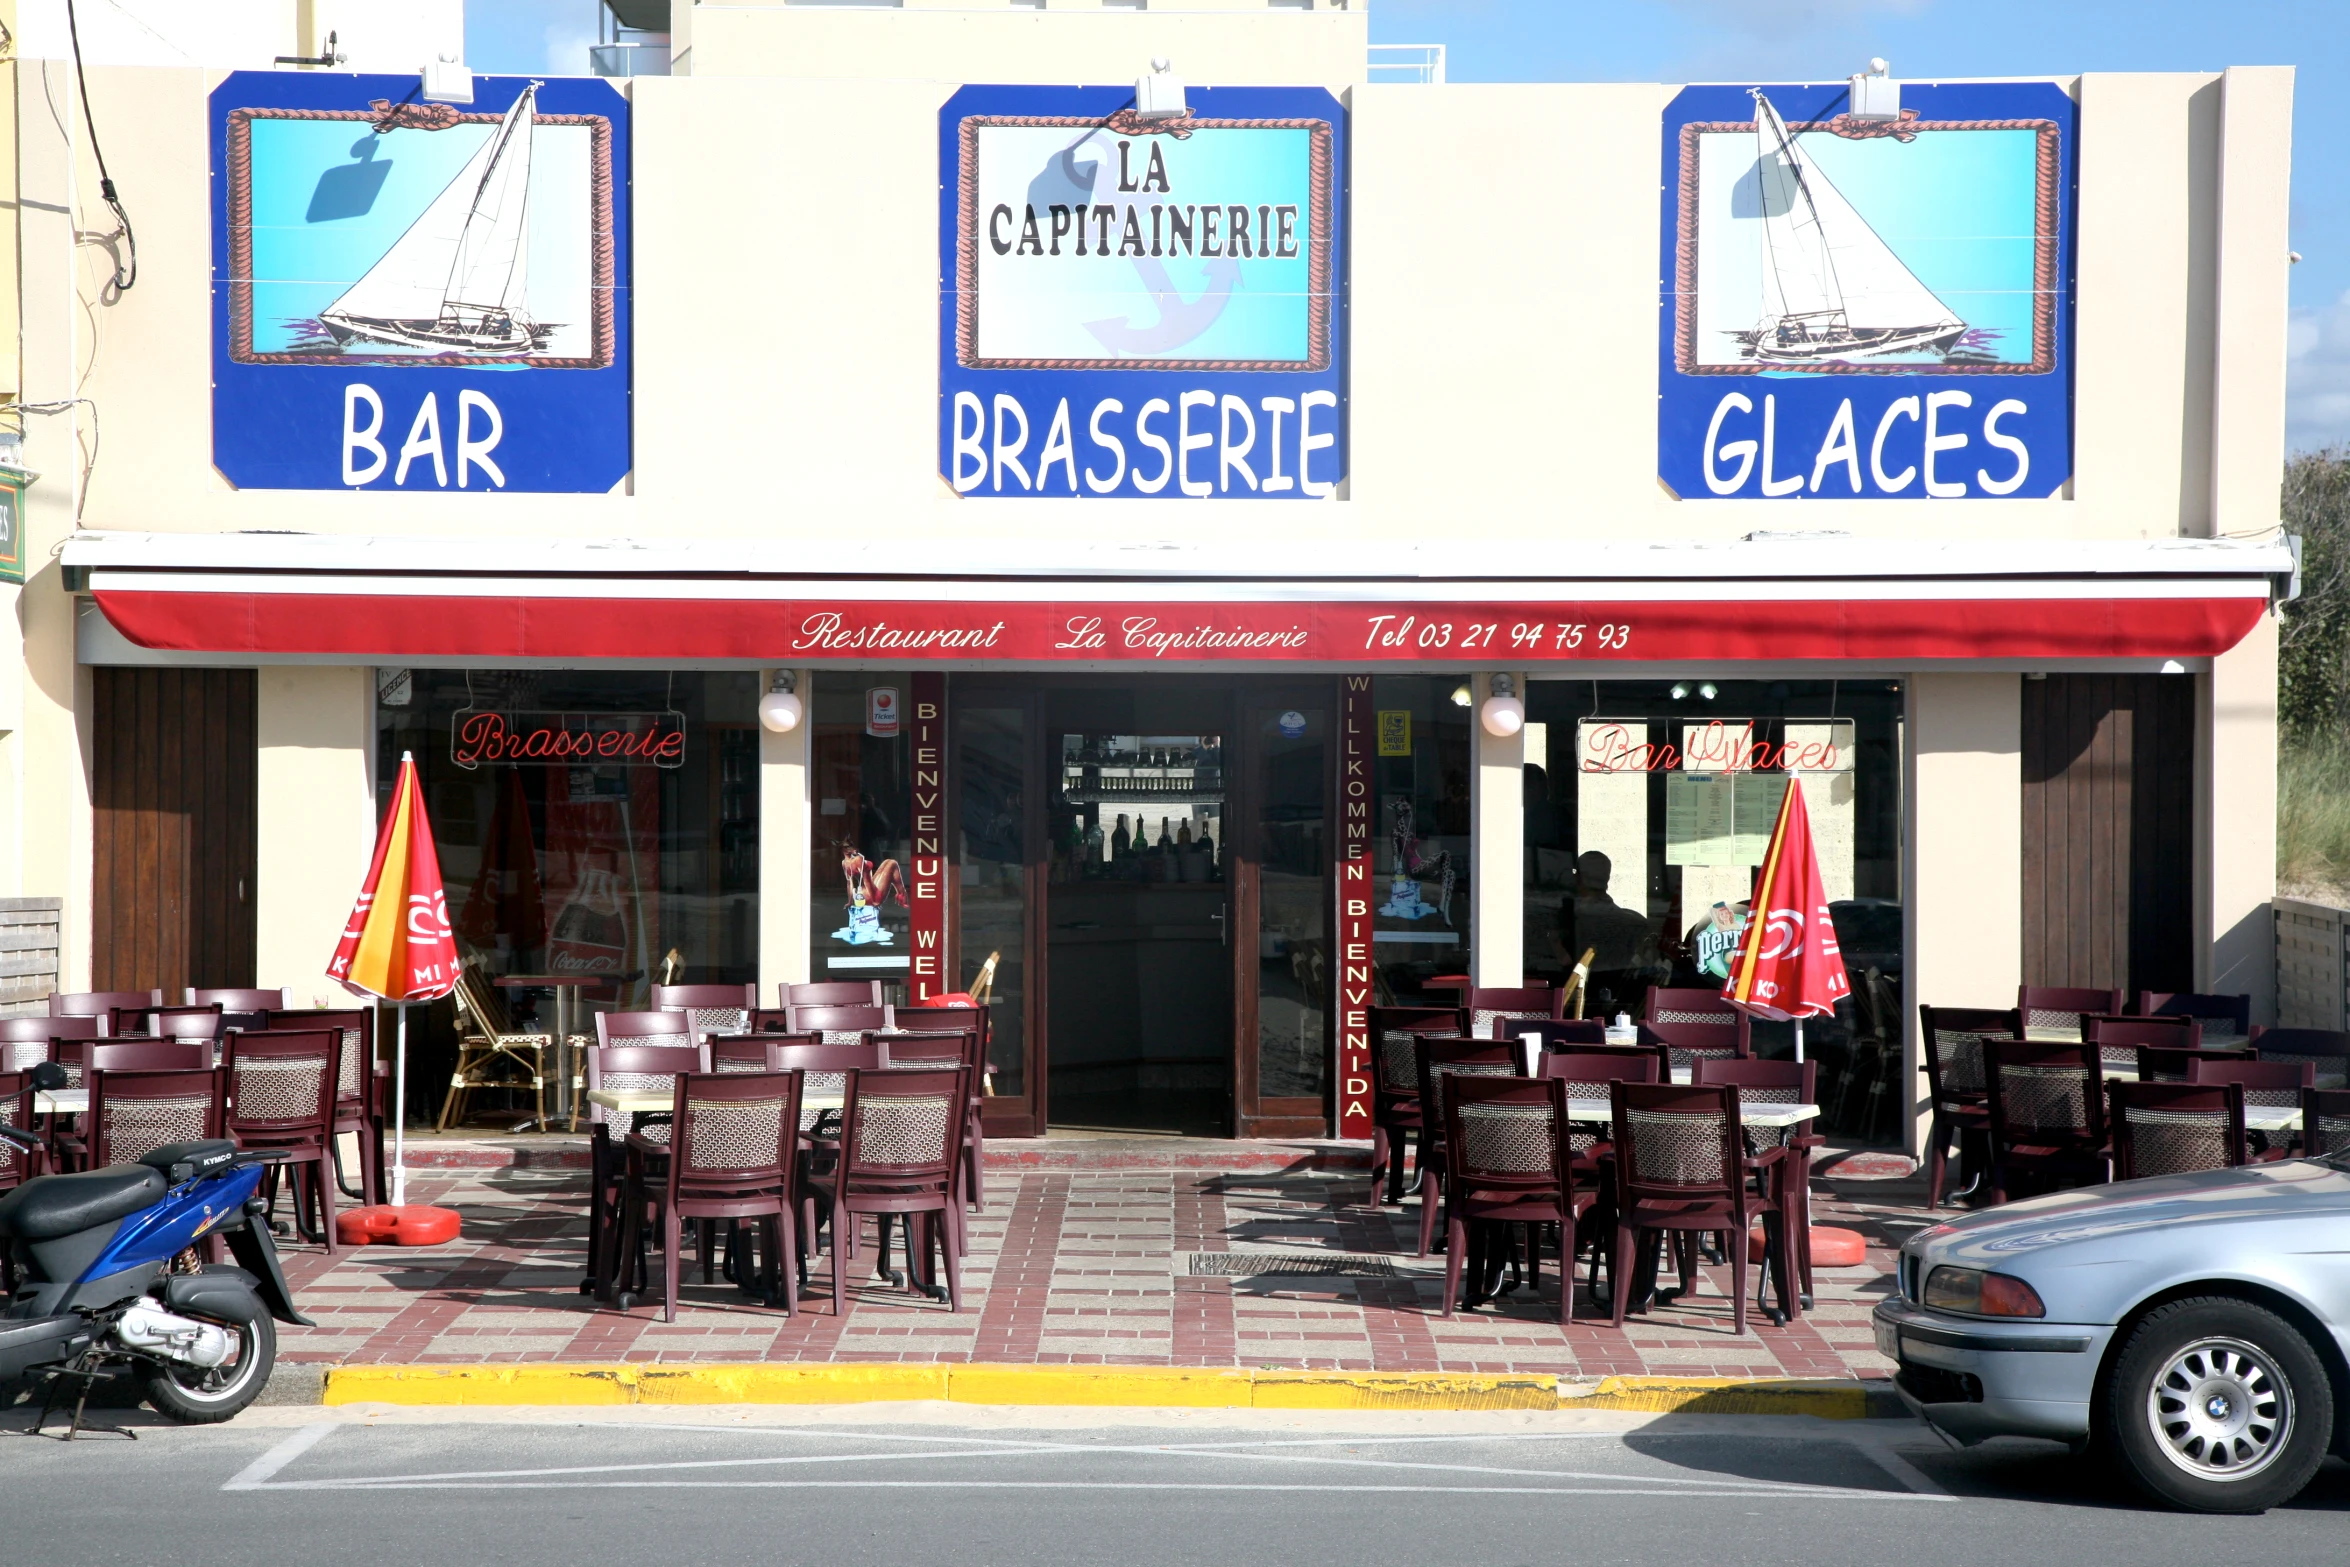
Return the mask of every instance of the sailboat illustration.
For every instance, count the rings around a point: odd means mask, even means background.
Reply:
[[[512,355],[540,347],[552,328],[529,320],[524,308],[528,275],[528,197],[537,83],[529,83],[485,142],[382,257],[317,317],[340,346],[383,345],[474,355]]]
[[[1754,330],[1732,333],[1751,357],[1765,361],[1814,362],[1902,353],[1948,353],[1968,329],[1966,323],[1917,278],[1832,183],[1802,154],[1774,106],[1760,91],[1754,92],[1757,169],[1763,198],[1761,315]]]

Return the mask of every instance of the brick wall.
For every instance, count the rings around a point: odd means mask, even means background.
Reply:
[[[0,1017],[44,1012],[46,999],[58,986],[62,899],[53,898],[0,898]]]

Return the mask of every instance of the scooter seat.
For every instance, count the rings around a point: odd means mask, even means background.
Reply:
[[[30,1240],[43,1240],[87,1230],[137,1212],[162,1198],[169,1189],[163,1173],[144,1165],[119,1165],[83,1172],[43,1176],[27,1182],[0,1199],[0,1235]]]

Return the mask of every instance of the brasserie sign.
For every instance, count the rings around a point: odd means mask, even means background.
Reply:
[[[686,734],[684,714],[676,711],[608,713],[466,710],[456,713],[451,728],[451,759],[457,766],[472,769],[485,765],[680,767],[684,761]]]

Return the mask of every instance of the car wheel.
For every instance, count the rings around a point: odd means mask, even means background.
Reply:
[[[2112,1367],[2103,1394],[2103,1433],[2121,1470],[2139,1489],[2158,1501],[2189,1510],[2220,1513],[2259,1513],[2298,1494],[2321,1463],[2330,1444],[2334,1420],[2332,1389],[2325,1367],[2300,1331],[2271,1311],[2231,1297],[2201,1297],[2172,1302],[2153,1311],[2133,1329]]]

